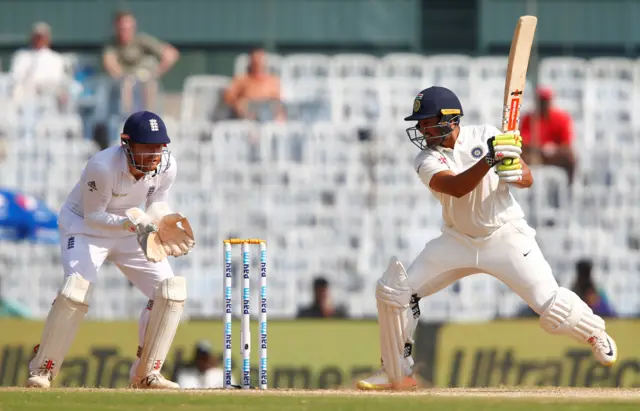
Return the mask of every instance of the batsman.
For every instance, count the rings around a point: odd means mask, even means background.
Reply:
[[[358,382],[357,387],[365,390],[388,389],[410,389],[417,386],[412,374],[412,337],[420,315],[419,300],[437,292],[463,277],[478,273],[487,273],[502,281],[523,299],[540,317],[540,327],[547,332],[566,336],[590,346],[596,359],[605,366],[611,366],[617,359],[617,348],[613,339],[606,333],[604,320],[595,314],[573,291],[559,286],[535,239],[535,231],[527,223],[521,208],[510,192],[511,188],[527,189],[534,183],[531,171],[521,158],[521,138],[517,130],[505,133],[490,125],[460,126],[463,111],[460,101],[452,91],[443,87],[431,87],[419,92],[414,101],[412,114],[404,119],[417,123],[406,130],[410,140],[421,150],[415,159],[414,168],[422,182],[441,203],[443,222],[442,235],[428,242],[406,271],[401,262],[392,256],[387,269],[378,281],[376,289],[382,368],[371,376]]]
[[[61,252],[64,280],[47,317],[40,342],[35,348],[35,357],[30,361],[27,387],[49,388],[62,367],[63,361],[89,308],[93,289],[101,266],[105,260],[111,261],[149,300],[140,317],[137,358],[130,370],[131,387],[145,389],[177,389],[179,385],[164,378],[160,372],[176,332],[186,299],[186,286],[184,277],[175,277],[167,259],[170,256],[179,257],[187,254],[195,245],[194,235],[187,219],[180,213],[173,212],[168,203],[169,193],[176,176],[177,164],[167,147],[170,141],[164,122],[154,113],[145,111],[132,114],[125,122],[120,145],[108,148],[94,155],[87,163],[78,182],[61,209],[58,220],[61,242]]]

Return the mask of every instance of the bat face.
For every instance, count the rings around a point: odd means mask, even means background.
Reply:
[[[527,70],[537,22],[536,16],[521,16],[515,29],[510,50],[507,71],[507,76],[505,81],[504,104],[502,122],[502,131],[506,132],[515,130],[519,128],[519,118],[521,105],[526,79]]]

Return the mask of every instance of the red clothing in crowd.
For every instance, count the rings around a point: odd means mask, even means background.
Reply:
[[[525,115],[520,126],[520,131],[523,141],[523,145],[534,145],[538,147],[542,147],[549,144],[558,146],[571,144],[573,137],[573,126],[571,118],[569,114],[562,110],[554,108],[549,109],[548,117],[544,118],[538,116],[534,113]]]

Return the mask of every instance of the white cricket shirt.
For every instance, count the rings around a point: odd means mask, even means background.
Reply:
[[[133,207],[147,207],[154,202],[167,202],[168,193],[176,177],[177,165],[174,157],[170,156],[168,170],[151,177],[146,177],[136,180],[131,174],[128,167],[129,162],[123,147],[117,146],[108,148],[94,155],[85,166],[81,178],[69,195],[60,212],[58,224],[66,235],[81,234],[103,237],[126,237],[134,234],[124,229],[123,225],[126,220],[125,211]],[[167,166],[162,163],[163,170]]]
[[[508,184],[499,184],[499,178],[493,169],[489,171],[475,189],[463,197],[459,198],[434,191],[429,186],[432,177],[439,172],[450,170],[457,174],[461,173],[471,167],[484,157],[488,151],[487,140],[491,137],[502,133],[498,129],[490,125],[461,127],[460,133],[453,149],[438,147],[421,151],[415,159],[414,166],[421,180],[441,203],[443,220],[445,225],[460,233],[473,238],[486,237],[508,222],[525,218],[520,206],[510,193]]]

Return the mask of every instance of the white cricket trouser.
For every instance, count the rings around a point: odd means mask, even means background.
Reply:
[[[95,283],[97,279],[99,270],[106,259],[116,265],[135,287],[151,300],[153,298],[155,289],[161,281],[174,276],[167,259],[157,263],[149,262],[144,255],[138,243],[135,235],[123,238],[107,238],[82,235],[65,235],[61,232],[61,249],[62,263],[65,277],[77,273],[91,283]]]
[[[489,237],[481,240],[474,240],[446,228],[441,236],[428,242],[423,250],[408,268],[408,280],[412,291],[420,297],[428,296],[446,287],[456,281],[471,274],[484,273],[492,275],[507,285],[525,301],[536,313],[541,314],[545,305],[557,291],[559,287],[550,267],[543,255],[535,239],[535,231],[523,220],[511,222],[500,228]]]
[[[138,243],[135,235],[123,238],[110,238],[96,237],[79,234],[75,235],[66,235],[61,231],[61,249],[62,263],[65,277],[77,273],[93,284],[96,282],[99,270],[106,259],[116,265],[135,287],[139,289],[146,297],[152,300],[154,296],[154,291],[161,281],[174,276],[173,272],[167,259],[156,263],[148,261],[144,255]],[[145,332],[150,314],[150,310],[145,306],[142,311],[139,322],[139,346],[143,345]],[[136,366],[134,362],[132,372]]]

